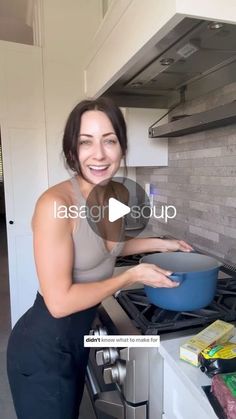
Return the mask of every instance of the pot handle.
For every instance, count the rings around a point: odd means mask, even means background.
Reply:
[[[185,277],[184,273],[172,273],[172,274],[168,276],[168,278],[176,282],[182,283],[184,281]]]

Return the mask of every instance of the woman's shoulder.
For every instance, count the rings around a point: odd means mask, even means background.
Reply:
[[[61,182],[50,187],[41,194],[37,201],[36,206],[41,204],[45,204],[46,205],[51,203],[55,201],[57,201],[61,204],[67,205],[71,205],[72,201],[72,193],[71,184],[70,180],[66,180],[62,182]]]
[[[33,215],[32,222],[38,217],[46,219],[51,219],[55,218],[55,213],[57,213],[58,207],[62,208],[64,207],[65,209],[72,205],[72,193],[71,184],[70,180],[66,180],[50,187],[40,195],[36,203]]]

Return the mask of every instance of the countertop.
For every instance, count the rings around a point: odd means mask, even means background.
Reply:
[[[194,397],[203,408],[205,412],[209,415],[209,419],[216,419],[217,417],[207,398],[204,391],[201,387],[203,386],[210,385],[212,380],[204,373],[197,367],[191,365],[186,362],[179,359],[179,347],[194,335],[190,335],[186,336],[167,340],[161,340],[160,345],[159,352],[160,354],[178,376],[192,394]],[[236,342],[236,335],[231,340],[232,342]]]

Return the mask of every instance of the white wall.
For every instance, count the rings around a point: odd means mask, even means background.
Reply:
[[[42,0],[43,58],[44,83],[45,95],[46,125],[48,161],[49,185],[52,185],[69,177],[68,172],[65,170],[61,156],[61,147],[63,131],[66,119],[69,113],[78,101],[84,99],[84,77],[83,73],[90,40],[96,31],[102,19],[102,9],[100,0]]]

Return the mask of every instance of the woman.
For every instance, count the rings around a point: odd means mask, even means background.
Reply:
[[[122,113],[114,103],[107,99],[101,98],[93,101],[85,100],[78,104],[70,114],[66,124],[63,141],[63,150],[67,164],[75,173],[74,177],[50,188],[41,196],[37,202],[32,222],[35,260],[39,282],[39,291],[33,306],[21,318],[14,327],[9,340],[7,358],[8,376],[18,419],[77,419],[83,391],[85,372],[88,356],[88,349],[83,347],[83,336],[89,332],[98,304],[105,298],[120,289],[137,282],[155,287],[174,287],[178,285],[167,278],[170,273],[152,264],[140,264],[115,277],[112,277],[116,256],[152,251],[190,251],[191,247],[183,241],[154,239],[133,239],[126,241],[104,240],[91,229],[86,219],[77,217],[55,216],[55,206],[68,209],[85,204],[90,193],[96,184],[94,199],[101,205],[108,202],[104,192],[107,185],[111,185],[111,196],[127,198],[127,192],[123,185],[109,181],[120,167],[121,158],[125,158],[127,147],[126,128]],[[119,219],[112,227],[119,237],[121,227]],[[106,222],[103,233],[107,237]]]

